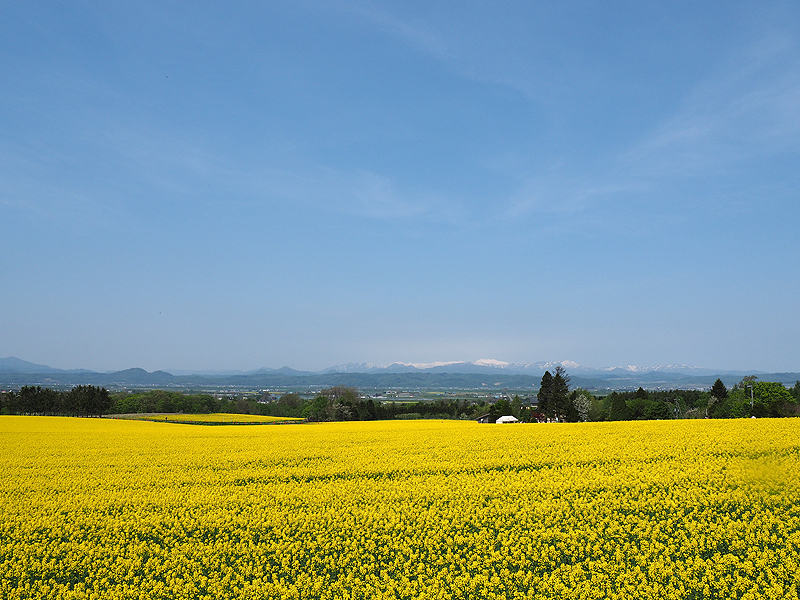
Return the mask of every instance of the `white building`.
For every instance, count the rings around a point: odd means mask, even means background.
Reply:
[[[502,416],[496,420],[497,425],[498,424],[509,423],[519,423],[518,419],[513,416],[509,415],[505,415],[507,416]]]

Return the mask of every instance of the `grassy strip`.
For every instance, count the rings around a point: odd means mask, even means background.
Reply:
[[[156,413],[136,413],[120,415],[109,415],[110,418],[119,419],[199,425],[260,425],[283,424],[302,423],[303,419],[287,417],[281,417],[254,415],[230,414],[225,413],[203,414]]]

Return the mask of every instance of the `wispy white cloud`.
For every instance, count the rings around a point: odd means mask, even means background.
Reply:
[[[85,226],[106,227],[113,222],[132,227],[137,221],[137,215],[159,205],[177,207],[201,204],[227,210],[272,209],[280,211],[309,208],[320,214],[340,215],[396,223],[422,221],[455,225],[465,219],[457,204],[429,190],[409,191],[390,176],[363,169],[341,169],[304,157],[301,152],[288,151],[278,158],[272,155],[243,157],[230,155],[202,138],[141,123],[134,125],[102,117],[78,143],[83,149],[103,163],[101,169],[83,156],[78,160],[60,148],[30,148],[5,144],[0,150],[4,175],[0,183],[0,205],[35,221],[81,223]]]
[[[629,145],[620,148],[621,137],[609,146],[597,146],[596,153],[581,151],[579,159],[563,155],[544,162],[539,158],[511,155],[484,159],[484,168],[509,182],[517,179],[516,189],[505,197],[487,198],[477,210],[459,207],[464,226],[472,218],[472,227],[508,223],[537,216],[570,219],[574,228],[580,225],[582,215],[586,227],[604,226],[615,227],[612,219],[602,217],[610,207],[643,201],[652,205],[670,194],[653,194],[704,179],[733,176],[746,162],[797,148],[800,138],[800,65],[795,38],[779,33],[769,33],[753,44],[732,53],[729,62],[718,65],[716,74],[688,89],[672,114],[636,137],[628,132]],[[489,85],[503,87],[520,93],[552,115],[554,99],[579,96],[580,90],[597,85],[597,74],[585,73],[579,65],[571,64],[567,82],[541,63],[544,57],[531,55],[535,44],[521,48],[518,40],[493,37],[494,48],[486,45],[475,28],[449,27],[430,12],[428,19],[408,17],[401,12],[367,3],[339,3],[339,8],[443,63],[466,78]],[[669,219],[669,206],[664,211],[651,213],[654,219]],[[457,199],[442,199],[440,206],[458,207]],[[414,218],[426,219],[435,213],[423,210],[415,213]],[[559,120],[570,121],[567,113],[549,123],[557,130]]]
[[[268,166],[239,172],[239,188],[247,191],[247,196],[253,201],[289,202],[294,204],[310,206],[325,212],[343,214],[375,220],[407,220],[418,219],[451,220],[454,216],[443,201],[434,194],[427,192],[416,194],[400,191],[392,178],[365,170],[352,170],[346,171],[319,164],[306,164],[283,168]]]
[[[677,211],[680,204],[673,193],[663,193],[677,186],[691,186],[693,181],[728,181],[750,162],[800,150],[800,63],[796,45],[785,37],[767,38],[748,49],[727,67],[689,91],[672,116],[642,135],[639,141],[611,156],[599,156],[574,164],[561,160],[552,162],[548,167],[533,171],[525,164],[517,172],[521,180],[516,192],[507,199],[502,218],[511,220],[538,215],[565,215],[572,219],[583,215],[585,223],[594,226],[601,222],[614,228],[613,220],[602,219],[602,213],[614,205],[621,206],[643,201],[651,206],[669,196],[669,205]],[[655,210],[648,213],[652,219],[662,220],[669,217],[669,212]],[[704,202],[714,204],[716,199],[706,196]],[[757,185],[754,181],[743,185]]]
[[[728,70],[702,83],[688,95],[679,111],[638,144],[620,156],[620,165],[632,176],[650,178],[683,177],[724,172],[737,167],[742,161],[800,147],[800,62],[795,44],[783,37],[767,39],[751,48]]]
[[[336,7],[343,12],[359,20],[367,23],[403,40],[411,46],[438,59],[446,61],[453,61],[458,58],[458,54],[452,45],[439,30],[429,22],[421,18],[411,19],[404,19],[394,12],[370,3],[348,1],[336,3]]]
[[[163,202],[192,201],[310,206],[325,213],[352,215],[368,219],[444,224],[468,229],[507,224],[539,215],[572,219],[585,214],[587,223],[596,224],[600,211],[611,203],[622,203],[678,179],[725,174],[751,158],[796,149],[800,141],[800,67],[794,40],[774,35],[749,48],[716,75],[692,89],[672,116],[640,137],[640,141],[612,156],[585,154],[575,163],[561,155],[547,163],[512,154],[493,161],[487,157],[482,166],[499,180],[517,181],[516,189],[505,196],[490,191],[482,201],[466,201],[455,188],[445,192],[409,186],[399,175],[362,168],[342,168],[308,156],[298,147],[275,148],[253,156],[234,155],[203,137],[200,130],[190,133],[147,122],[146,118],[76,108],[73,115],[60,115],[64,126],[84,131],[73,143],[89,148],[107,168],[93,178],[66,177],[59,181],[40,176],[54,164],[69,165],[69,151],[46,149],[34,157],[29,149],[0,145],[7,174],[0,186],[0,203],[53,216],[83,205],[82,213],[120,215],[136,208],[132,204],[149,201],[146,195],[134,199],[130,189],[149,190]],[[469,71],[470,56],[455,42],[424,20],[407,21],[388,11],[362,4],[340,4],[346,11],[400,37],[422,51]],[[81,82],[71,84],[77,96],[113,95],[114,91]],[[90,173],[92,165],[76,165]],[[509,79],[525,80],[524,73]]]
[[[114,190],[106,186],[77,181],[75,177],[63,177],[63,172],[76,168],[72,157],[59,151],[15,147],[11,145],[5,145],[0,152],[0,205],[7,215],[21,218],[26,221],[63,227],[75,225],[76,230],[108,226],[120,217],[120,204]]]

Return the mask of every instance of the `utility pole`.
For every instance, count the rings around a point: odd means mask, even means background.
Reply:
[[[751,415],[752,416],[754,405],[754,389],[755,381],[758,377],[751,375],[744,378],[739,384],[740,390],[743,384],[746,390],[746,387],[750,387],[751,403],[750,401]]]

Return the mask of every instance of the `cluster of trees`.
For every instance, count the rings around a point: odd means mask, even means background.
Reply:
[[[548,371],[543,375],[537,399],[539,405],[529,408],[521,407],[514,402],[501,401],[497,403],[490,414],[492,420],[501,414],[512,414],[524,422],[548,420],[563,422],[596,421],[645,420],[684,418],[723,418],[800,416],[800,380],[791,388],[787,389],[783,384],[774,382],[758,382],[755,376],[747,376],[729,392],[721,380],[717,379],[710,391],[690,390],[649,391],[640,388],[635,391],[620,392],[615,391],[608,395],[596,397],[585,389],[569,390],[570,376],[559,366],[553,375]]]
[[[570,390],[570,377],[560,365],[553,374],[546,372],[543,376],[536,405],[527,404],[517,395],[512,399],[502,398],[495,402],[459,400],[420,401],[412,403],[383,403],[362,397],[356,387],[337,386],[321,390],[312,400],[304,400],[298,394],[288,393],[275,400],[257,403],[240,399],[215,412],[234,412],[305,418],[312,421],[382,420],[386,419],[433,418],[473,419],[488,413],[491,422],[504,415],[513,415],[524,423],[548,420],[566,422],[686,418],[747,416],[751,414],[741,410],[743,394],[750,388],[740,383],[723,402],[716,402],[714,394],[722,382],[718,380],[711,392],[694,390],[647,391],[642,388],[628,392],[613,392],[606,396],[595,396],[585,389]],[[794,414],[800,399],[800,382],[789,391],[779,383],[759,382],[754,387],[754,416],[782,416]],[[750,382],[756,378],[744,378]]]
[[[286,393],[276,399],[269,394],[250,397],[216,397],[206,394],[191,394],[161,390],[132,393],[121,392],[112,395],[105,389],[92,386],[78,386],[67,392],[38,387],[26,386],[15,392],[0,393],[0,413],[9,414],[87,416],[109,414],[164,413],[202,414],[209,413],[247,414],[306,418],[311,421],[399,419],[410,418],[472,418],[487,411],[490,406],[485,402],[477,403],[461,400],[422,401],[413,403],[385,403],[362,397],[357,388],[340,386],[320,390],[313,399],[307,400],[295,393]]]
[[[5,414],[84,416],[100,416],[106,414],[152,413],[173,413],[196,414],[212,413],[255,414],[276,416],[271,406],[252,398],[248,399],[239,397],[217,398],[207,394],[187,394],[173,391],[155,390],[144,392],[111,394],[104,388],[87,385],[73,387],[71,391],[59,391],[37,386],[24,386],[17,392],[0,392],[0,413]]]
[[[355,387],[336,386],[319,391],[314,399],[299,408],[299,415],[313,421],[385,420],[390,419],[425,418],[472,418],[485,408],[485,403],[481,404],[472,403],[465,400],[453,400],[423,401],[412,403],[386,403],[376,402],[370,398],[362,398]],[[279,404],[284,401],[285,397],[278,399]]]
[[[800,381],[788,390],[783,384],[775,382],[757,382],[755,376],[747,376],[729,391],[721,380],[717,379],[710,391],[688,390],[648,391],[641,388],[630,392],[614,392],[604,397],[591,397],[586,421],[644,420],[682,418],[723,418],[800,416]]]
[[[45,415],[88,416],[98,416],[108,413],[112,404],[109,392],[104,388],[87,385],[74,386],[70,391],[59,391],[39,386],[24,386],[17,392],[5,392],[0,395],[0,414]]]
[[[298,393],[286,393],[275,399],[270,393],[259,396],[218,398],[208,395],[195,395],[159,390],[115,396],[109,413],[115,414],[138,413],[222,413],[264,415],[284,417],[305,418],[311,421],[324,421],[369,420],[403,418],[408,415],[420,418],[428,417],[457,418],[472,405],[466,401],[401,403],[383,403],[362,397],[355,387],[336,386],[319,391],[313,399],[303,399]]]
[[[707,406],[708,417],[717,418],[738,418],[751,416],[760,417],[775,417],[800,416],[800,381],[796,382],[794,388],[788,389],[780,383],[758,381],[754,375],[743,378],[729,392],[719,378],[711,388],[709,402]]]
[[[587,390],[581,389],[570,390],[570,377],[562,366],[557,366],[554,375],[547,371],[543,375],[537,396],[536,404],[526,406],[518,396],[514,396],[513,400],[501,399],[492,405],[488,413],[488,418],[491,423],[502,415],[512,415],[523,422],[540,422],[544,421],[567,422],[577,422],[590,420],[589,415],[591,404],[594,398]]]
[[[618,392],[616,391],[604,397],[592,398],[588,413],[588,420],[595,421],[644,420],[659,420],[677,418],[705,416],[703,409],[706,405],[708,400],[708,393],[695,390],[647,391],[640,387],[637,391]]]
[[[122,393],[114,395],[112,405],[108,413],[115,414],[146,413],[171,413],[202,414],[224,412],[232,412],[229,406],[235,402],[229,400],[216,398],[206,394],[189,394],[160,390],[154,390],[140,393]]]
[[[585,419],[586,415],[582,413],[574,400],[578,394],[571,395],[569,391],[570,378],[562,366],[557,366],[554,377],[548,370],[544,373],[537,396],[538,406],[538,413],[548,419],[563,422],[577,422]]]
[[[548,371],[543,375],[535,406],[527,405],[517,395],[511,400],[503,398],[495,402],[459,400],[422,401],[413,403],[383,403],[361,397],[357,388],[337,386],[322,390],[311,400],[304,400],[295,393],[284,394],[278,400],[251,406],[239,399],[236,405],[216,412],[250,412],[277,416],[302,417],[312,421],[330,421],[420,418],[448,418],[471,419],[488,413],[491,422],[504,415],[513,415],[524,423],[548,420],[564,422],[636,420],[687,418],[720,418],[754,416],[760,417],[800,415],[800,382],[788,390],[781,383],[755,381],[756,377],[747,377],[729,392],[719,379],[710,391],[690,390],[650,391],[640,388],[635,391],[614,392],[605,396],[596,396],[584,389],[570,390],[570,376],[559,365],[553,375]]]

